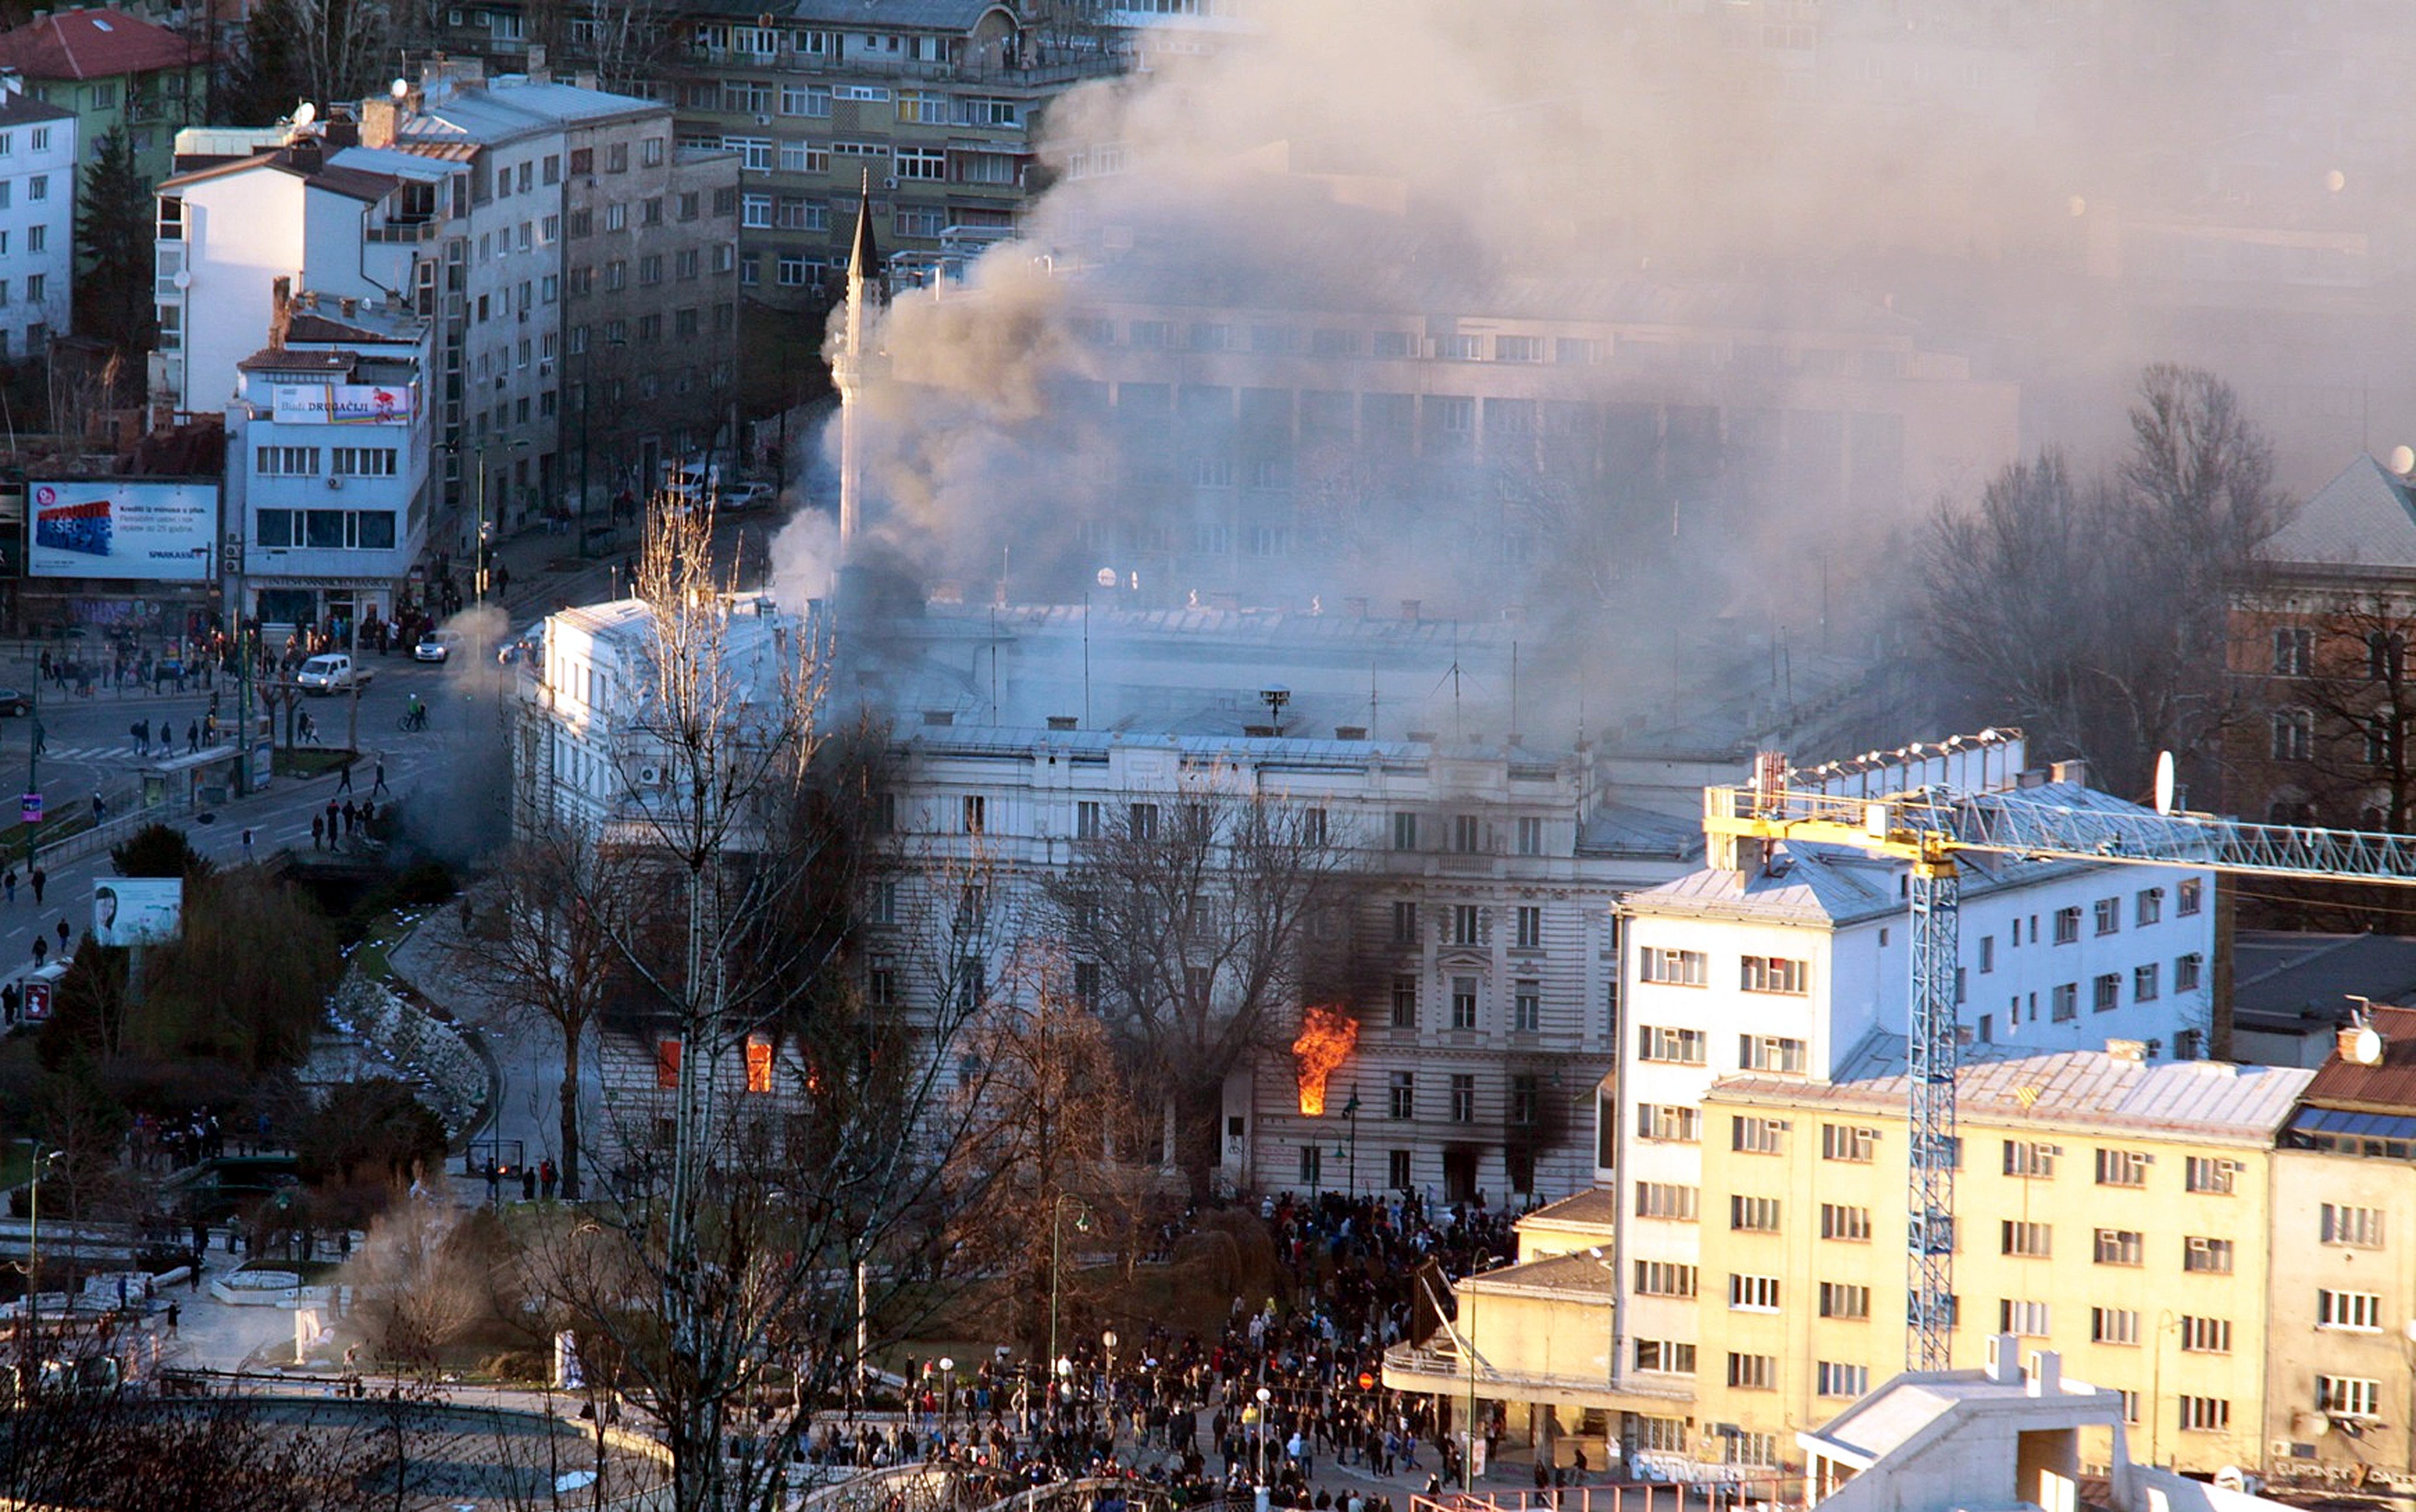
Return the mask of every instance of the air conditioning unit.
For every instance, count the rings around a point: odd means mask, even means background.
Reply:
[[[661,786],[662,772],[658,767],[651,765],[642,765],[638,771],[638,779],[641,786],[650,787]]]
[[[754,117],[754,124],[758,127],[769,127],[772,123],[772,117],[767,114],[759,114]]]
[[[325,481],[326,487],[331,490],[340,490],[344,486],[344,481],[342,477],[330,475]]]
[[[894,191],[899,187],[899,179],[895,176],[888,176],[883,179],[883,187],[885,190]]]

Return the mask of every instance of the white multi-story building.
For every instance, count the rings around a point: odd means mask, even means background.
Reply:
[[[29,97],[16,74],[0,74],[0,361],[42,357],[51,337],[67,333],[71,325],[78,120],[73,112]]]
[[[340,638],[368,619],[385,619],[425,541],[429,521],[430,423],[425,400],[432,352],[431,322],[402,308],[304,293],[282,297],[271,321],[266,346],[237,364],[242,391],[227,410],[227,517],[246,546],[240,559],[229,557],[242,615],[260,621],[274,647],[288,629],[326,621]]]
[[[1703,1097],[1716,1080],[1743,1073],[1831,1081],[1872,1029],[1904,1032],[1910,989],[1908,864],[1822,845],[1736,846],[1725,861],[1626,898],[1623,969],[1629,1012],[1618,1044],[1615,1180],[1621,1215],[1691,1217],[1702,1176]],[[2102,1047],[2109,1039],[2142,1042],[2150,1055],[2205,1055],[2212,1030],[2213,878],[2205,869],[2129,867],[1962,855],[1957,1016],[1976,1055],[1993,1044],[2032,1053]],[[1619,1336],[1692,1341],[1698,1303],[1689,1287],[1704,1258],[1696,1223],[1629,1223],[1619,1243]],[[2073,782],[2024,778],[2018,741],[1989,742],[1990,759],[1969,764],[1987,784],[1959,784],[1977,801],[2139,812],[2132,805]],[[1874,793],[1908,784],[1888,779],[1883,764],[1861,777]],[[1718,1137],[1752,1138],[1748,1120]]]

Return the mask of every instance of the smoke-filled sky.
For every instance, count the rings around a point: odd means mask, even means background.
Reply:
[[[2395,283],[2405,61],[2392,20],[2263,0],[2195,6],[1887,0],[1672,6],[1642,0],[1287,0],[1240,7],[1246,23],[1204,55],[1154,52],[1150,72],[1074,90],[1049,114],[1042,192],[1023,230],[942,297],[904,292],[876,328],[885,365],[861,409],[876,550],[915,582],[971,600],[1075,600],[1104,566],[1138,606],[1268,605],[1332,613],[1351,597],[1481,621],[1508,611],[1563,629],[1573,663],[1655,630],[1654,659],[1683,653],[1681,620],[1815,638],[1878,617],[1929,511],[2031,447],[2057,442],[2089,461],[2118,439],[2129,383],[2146,362],[2191,361],[2227,376],[2277,442],[2286,481],[2305,492],[2367,445],[2386,452],[2416,412],[2385,292]],[[783,556],[806,591],[823,556],[800,528]]]

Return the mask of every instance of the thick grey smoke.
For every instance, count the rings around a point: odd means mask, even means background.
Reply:
[[[1840,649],[1880,606],[1905,543],[1941,493],[1968,494],[2031,445],[2109,441],[2138,367],[2177,358],[2229,377],[2280,442],[2288,481],[2303,487],[2416,403],[2378,330],[2363,235],[2386,208],[2386,136],[2339,129],[2359,92],[2271,30],[2288,6],[2223,7],[2184,25],[2150,0],[2092,10],[1859,3],[1685,7],[1594,0],[1288,0],[1241,8],[1244,24],[1203,55],[1155,52],[1149,73],[1077,89],[1051,111],[1045,192],[1023,232],[944,294],[904,291],[875,329],[880,356],[860,415],[876,548],[944,594],[1067,603],[1109,567],[1133,606],[1246,606],[1336,614],[1357,599],[1477,622],[1518,617],[1560,662],[1535,673],[1684,687],[1699,640]],[[788,540],[776,555],[793,587],[818,593],[828,551]],[[2397,91],[2376,78],[2364,105],[2398,121]]]

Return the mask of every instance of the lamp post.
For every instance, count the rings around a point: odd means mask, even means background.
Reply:
[[[1350,1195],[1355,1198],[1357,1194],[1355,1173],[1356,1121],[1361,1106],[1354,1085],[1342,1109],[1348,1130],[1347,1171]]]
[[[948,1431],[952,1421],[953,1399],[953,1373],[956,1363],[952,1357],[944,1356],[938,1362],[942,1376],[941,1417],[944,1435]]]
[[[1070,1201],[1076,1204],[1079,1209],[1076,1220],[1078,1232],[1088,1233],[1091,1216],[1090,1209],[1079,1197],[1060,1191],[1051,1203],[1051,1249],[1049,1357],[1053,1360],[1059,1359],[1059,1321],[1062,1265],[1062,1224],[1064,1205]]]
[[[1103,1332],[1101,1340],[1105,1355],[1105,1369],[1102,1378],[1102,1389],[1100,1394],[1103,1406],[1111,1410],[1114,1385],[1113,1377],[1115,1351],[1119,1341],[1118,1337],[1111,1328]]]
[[[29,1337],[38,1314],[39,1280],[38,1221],[41,1180],[61,1151],[45,1152],[37,1146],[32,1152],[30,1163],[29,1213],[26,1313]]]
[[[1054,1360],[1055,1386],[1052,1395],[1056,1403],[1056,1421],[1061,1428],[1070,1414],[1073,1390],[1070,1380],[1074,1365],[1069,1356],[1059,1356]]]
[[[1265,1447],[1272,1394],[1271,1389],[1263,1385],[1256,1389],[1255,1397],[1258,1407],[1257,1491],[1261,1504],[1264,1504],[1267,1491],[1265,1470]]]

